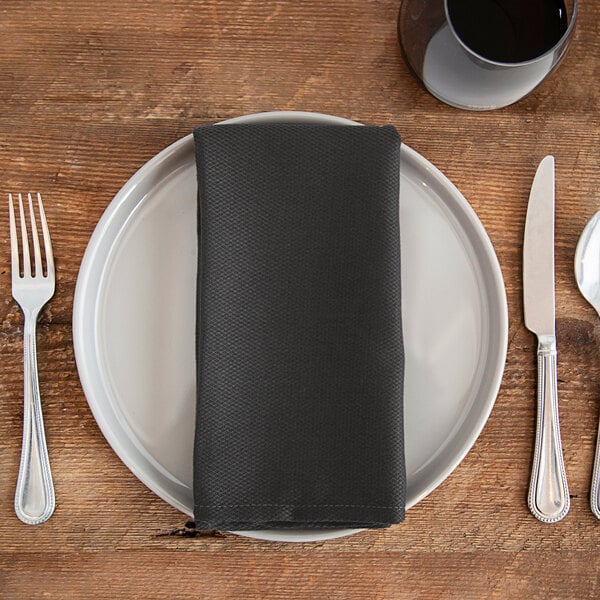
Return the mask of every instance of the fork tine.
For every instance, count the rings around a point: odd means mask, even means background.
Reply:
[[[47,277],[54,278],[54,264],[53,253],[50,235],[46,217],[42,201],[41,195],[38,191],[37,196],[39,208],[40,218],[44,241],[46,259]]]
[[[23,268],[23,273],[24,277],[31,277],[31,267],[27,226],[24,211],[22,197],[22,193],[18,194],[20,217],[22,244]]]
[[[8,193],[9,203],[9,210],[11,253],[11,269],[13,277],[18,277],[20,272],[19,261],[18,239],[17,235],[15,213],[12,194]]]
[[[35,272],[34,276],[43,276],[42,259],[37,225],[31,193],[28,193],[28,200],[30,216],[32,240],[33,242],[34,256]]]

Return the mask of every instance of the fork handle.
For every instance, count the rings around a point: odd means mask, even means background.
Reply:
[[[531,512],[539,520],[546,523],[554,523],[564,518],[569,511],[570,501],[563,456],[559,425],[557,379],[557,354],[555,336],[539,336],[538,353],[538,379],[537,422],[534,458],[530,484],[528,503]]]
[[[45,522],[54,512],[55,498],[44,429],[38,377],[36,346],[36,323],[39,312],[25,312],[24,333],[24,406],[22,451],[15,495],[15,512],[19,519],[26,524],[35,525]]]

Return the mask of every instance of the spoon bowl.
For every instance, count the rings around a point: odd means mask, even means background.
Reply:
[[[600,211],[598,211],[587,224],[582,233],[576,248],[574,269],[578,286],[583,296],[594,308],[600,316]],[[600,519],[600,429],[599,427],[590,496],[591,509],[596,518]]]
[[[582,233],[578,243],[575,255],[575,275],[579,289],[584,297],[595,309],[600,316],[600,211],[598,211],[588,223]]]

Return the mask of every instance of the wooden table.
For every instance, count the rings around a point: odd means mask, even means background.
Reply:
[[[591,515],[588,498],[600,402],[600,320],[577,292],[572,269],[575,246],[585,223],[600,206],[600,0],[583,0],[573,46],[558,71],[528,98],[508,108],[488,113],[465,112],[445,106],[423,91],[402,61],[396,38],[397,0],[216,1],[3,0],[0,11],[0,174],[3,192],[43,191],[53,238],[58,274],[56,295],[42,315],[38,336],[41,389],[57,498],[56,513],[44,526],[23,526],[13,514],[13,496],[20,452],[22,413],[22,316],[10,293],[8,210],[0,210],[1,361],[0,400],[0,598],[70,597],[379,598],[600,598],[599,522]],[[148,159],[198,125],[252,112],[293,109],[335,114],[368,123],[397,125],[405,142],[438,166],[467,197],[492,239],[505,277],[510,324],[506,370],[495,408],[478,441],[457,470],[429,496],[408,512],[405,524],[322,543],[291,545],[258,541],[221,533],[201,535],[185,525],[189,519],[154,495],[122,464],[99,431],[82,393],[74,360],[71,324],[74,288],[82,256],[96,223],[118,189]],[[545,526],[530,515],[526,503],[535,421],[535,339],[523,326],[521,293],[521,249],[528,193],[537,163],[547,153],[555,154],[557,178],[556,271],[561,425],[572,507],[565,521]]]

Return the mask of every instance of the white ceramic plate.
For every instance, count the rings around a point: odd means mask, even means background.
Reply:
[[[192,462],[195,398],[196,178],[193,140],[191,134],[166,148],[140,169],[115,196],[95,229],[82,263],[76,287],[73,322],[75,356],[83,388],[90,407],[106,439],[129,469],[161,498],[192,517]],[[439,170],[403,143],[401,153],[400,213],[401,217],[403,313],[406,358],[405,391],[405,433],[408,509],[436,488],[459,464],[479,435],[493,407],[503,373],[507,344],[507,308],[501,272],[493,249],[481,223],[463,196]],[[343,536],[359,529],[239,532],[252,537],[283,541],[311,541]],[[333,124],[357,124],[345,119],[312,113],[274,112],[239,117],[228,122],[288,121]]]

